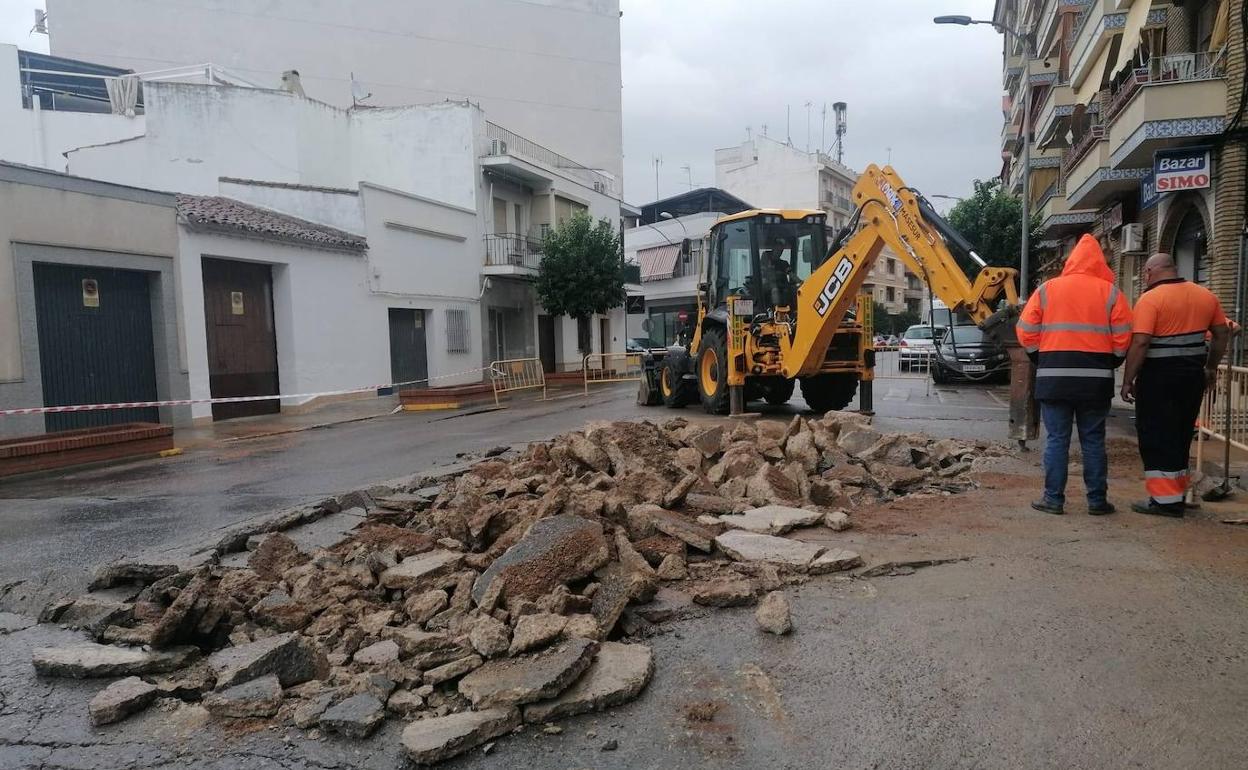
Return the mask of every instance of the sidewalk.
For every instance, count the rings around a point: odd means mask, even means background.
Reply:
[[[235,441],[314,429],[326,426],[366,420],[391,414],[398,405],[398,396],[394,394],[333,403],[300,413],[286,413],[234,419],[175,429],[175,446],[182,449],[194,449],[227,441]]]

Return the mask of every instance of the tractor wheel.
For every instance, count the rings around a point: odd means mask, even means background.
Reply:
[[[811,411],[821,414],[830,411],[842,409],[851,402],[857,390],[859,380],[856,374],[822,374],[801,378],[801,388],[802,396]]]
[[[764,398],[768,404],[776,406],[782,405],[788,402],[792,396],[796,385],[796,380],[776,378],[768,381],[764,388]]]
[[[701,339],[701,348],[697,361],[697,380],[700,399],[705,411],[711,414],[728,414],[730,402],[729,398],[728,375],[729,369],[726,340],[724,330],[720,328],[709,328],[703,332]]]
[[[694,395],[691,387],[671,365],[670,362],[665,361],[660,365],[658,373],[659,386],[658,390],[663,404],[669,408],[682,408],[694,400]]]

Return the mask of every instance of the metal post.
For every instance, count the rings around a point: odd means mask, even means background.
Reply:
[[[1026,301],[1029,295],[1030,202],[1031,107],[1030,101],[1029,67],[1033,54],[1030,36],[1022,36],[1024,47],[1024,59],[1022,79],[1023,91],[1023,164],[1021,217],[1022,223],[1019,296],[1022,302]]]
[[[729,386],[730,406],[730,416],[737,416],[744,413],[744,386]]]
[[[867,415],[874,415],[873,400],[873,380],[861,380],[859,387],[859,400],[860,406],[859,413]]]

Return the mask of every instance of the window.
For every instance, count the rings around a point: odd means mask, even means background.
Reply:
[[[1193,4],[1189,15],[1192,38],[1192,50],[1198,52],[1208,51],[1211,43],[1216,14],[1219,3],[1215,0],[1204,0]]]
[[[748,221],[731,222],[720,230],[720,261],[716,284],[716,297],[722,298],[732,294],[752,296],[751,286],[753,279],[750,238],[750,230]]]
[[[895,275],[897,272],[897,261],[892,258],[888,258],[888,273],[891,275]]]
[[[447,335],[447,352],[451,354],[466,354],[470,352],[468,312],[463,309],[446,309]]]
[[[579,317],[577,322],[578,348],[582,355],[587,355],[592,352],[591,347],[590,326],[589,319],[585,317]]]
[[[904,333],[903,338],[909,340],[929,340],[933,339],[933,332],[931,327],[925,326],[912,326]]]
[[[891,303],[895,301],[895,289],[891,286],[886,288],[886,293],[887,301]]]

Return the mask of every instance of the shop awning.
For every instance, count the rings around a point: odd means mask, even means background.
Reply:
[[[680,244],[672,244],[638,250],[639,263],[642,282],[672,278],[680,250]]]
[[[1152,5],[1151,0],[1135,0],[1128,12],[1123,32],[1117,58],[1110,72],[1115,74],[1121,71],[1134,58],[1142,40],[1141,32],[1146,24]]]

